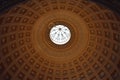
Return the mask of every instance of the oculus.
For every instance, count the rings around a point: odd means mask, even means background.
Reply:
[[[52,42],[58,45],[63,45],[69,42],[69,41],[71,37],[71,33],[69,28],[64,25],[56,25],[52,27],[50,31],[50,34],[49,35]]]

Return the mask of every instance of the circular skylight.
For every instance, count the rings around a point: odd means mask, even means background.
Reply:
[[[67,43],[70,39],[71,37],[71,33],[69,29],[69,28],[64,25],[56,25],[52,27],[50,31],[50,38],[52,42],[58,45],[63,45]]]

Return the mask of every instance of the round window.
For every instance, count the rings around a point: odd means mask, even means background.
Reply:
[[[52,42],[58,45],[63,45],[67,43],[67,41],[68,43],[71,37],[71,33],[69,29],[69,28],[64,25],[56,25],[52,27],[50,31],[50,38]]]

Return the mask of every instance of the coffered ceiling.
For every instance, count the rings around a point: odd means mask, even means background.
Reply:
[[[119,80],[120,78],[120,14],[115,11],[92,1],[84,0],[28,0],[15,5],[10,8],[3,11],[0,15],[0,80]],[[56,25],[63,25],[67,26],[70,30],[71,34],[71,38],[66,44],[60,45],[55,44],[50,38],[50,30]]]

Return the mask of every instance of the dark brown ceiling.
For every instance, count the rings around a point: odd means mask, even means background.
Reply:
[[[114,11],[115,12],[119,13],[120,15],[120,1],[118,0],[89,0],[87,1],[92,1],[100,5],[102,5]],[[2,12],[7,9],[22,2],[28,1],[26,0],[0,0],[0,12]]]
[[[0,16],[0,80],[120,80],[120,18],[119,13],[116,9],[115,12],[110,8],[108,8],[92,1],[84,0],[29,0],[16,5],[15,5],[8,9],[3,12]],[[57,24],[62,24],[68,26],[71,31],[72,36],[70,41],[64,45],[57,45],[52,42],[49,37],[49,33],[51,28]]]

